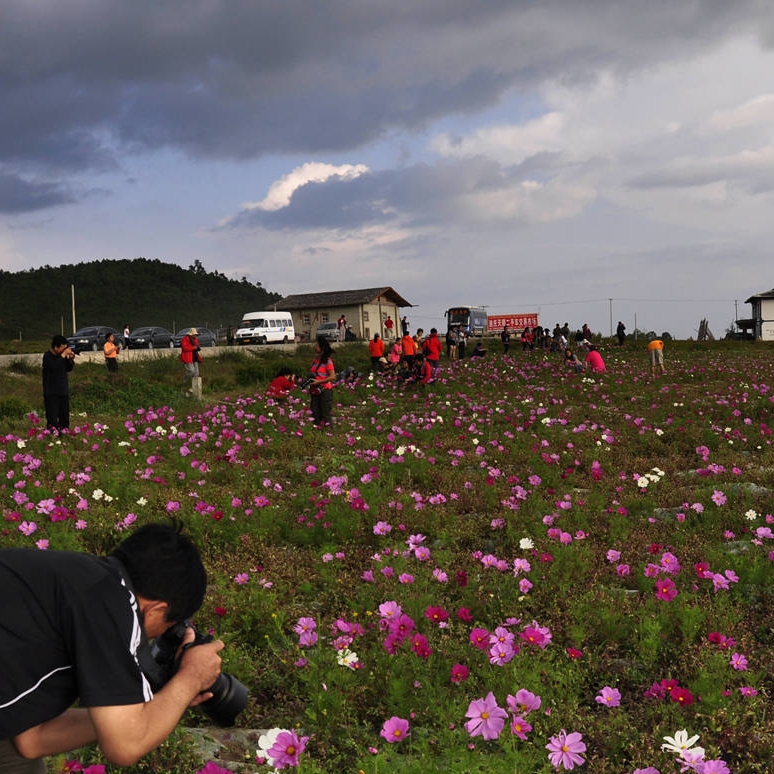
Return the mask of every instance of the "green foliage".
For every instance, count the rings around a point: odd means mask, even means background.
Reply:
[[[71,287],[75,288],[77,325],[110,325],[121,331],[127,322],[133,328],[143,325],[158,325],[176,330],[189,325],[200,325],[214,329],[236,324],[246,311],[266,308],[280,299],[280,295],[265,290],[260,284],[231,280],[218,271],[207,272],[199,260],[187,269],[155,259],[138,258],[119,260],[100,260],[56,267],[46,266],[19,272],[0,271],[0,339],[47,339],[64,328],[65,335],[71,334],[72,308]]]

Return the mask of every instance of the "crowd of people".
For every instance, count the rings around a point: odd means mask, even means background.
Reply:
[[[372,372],[405,384],[428,385],[437,379],[443,354],[451,362],[466,358],[469,332],[461,326],[450,326],[443,340],[435,327],[426,337],[421,327],[412,336],[406,316],[399,321],[401,335],[383,337],[376,332],[368,344]],[[311,413],[316,426],[325,427],[331,424],[334,386],[343,382],[355,382],[363,376],[351,366],[336,373],[331,343],[321,335],[315,342],[315,355],[307,378],[301,379],[289,368],[282,368],[266,390],[267,399],[284,400],[299,386],[309,390]],[[512,332],[506,324],[500,333],[503,355],[509,356],[512,339],[519,334],[523,352],[538,351],[561,353],[566,366],[576,372],[604,373],[607,367],[587,323],[573,333],[566,321],[563,326],[525,328],[519,333]],[[43,389],[47,428],[62,432],[69,427],[69,373],[73,368],[75,354],[63,336],[53,336],[50,350],[44,354],[42,365]],[[180,358],[187,378],[198,381],[201,358],[196,328],[191,328],[182,341]],[[647,345],[652,376],[664,375],[663,340],[654,338]],[[111,334],[105,344],[104,353],[108,371],[117,372],[117,357],[120,351]],[[477,339],[469,358],[474,359],[485,357],[487,350],[481,339]],[[625,325],[619,321],[616,332],[620,347],[626,342]],[[347,320],[342,314],[338,323],[343,334],[340,340],[346,340]],[[392,333],[394,326],[389,315],[384,322],[385,330]]]

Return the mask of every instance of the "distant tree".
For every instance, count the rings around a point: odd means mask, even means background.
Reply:
[[[664,341],[671,341],[674,339],[668,331],[664,331],[661,335],[661,339]]]

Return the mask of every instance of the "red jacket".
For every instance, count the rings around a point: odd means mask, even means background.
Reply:
[[[437,333],[431,333],[429,337],[423,342],[423,350],[428,360],[436,362],[438,361],[443,350],[443,345]]]
[[[181,351],[180,360],[185,363],[201,362],[201,358],[198,352],[199,344],[197,337],[189,335],[183,337],[181,344]]]

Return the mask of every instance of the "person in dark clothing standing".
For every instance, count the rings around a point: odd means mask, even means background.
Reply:
[[[623,322],[619,321],[617,326],[616,333],[619,342],[619,346],[623,346],[626,338],[626,328]]]
[[[52,338],[51,349],[43,355],[42,366],[42,379],[44,403],[47,427],[52,430],[61,431],[69,428],[69,372],[73,370],[75,353],[70,347],[66,338],[61,335],[56,335]]]

